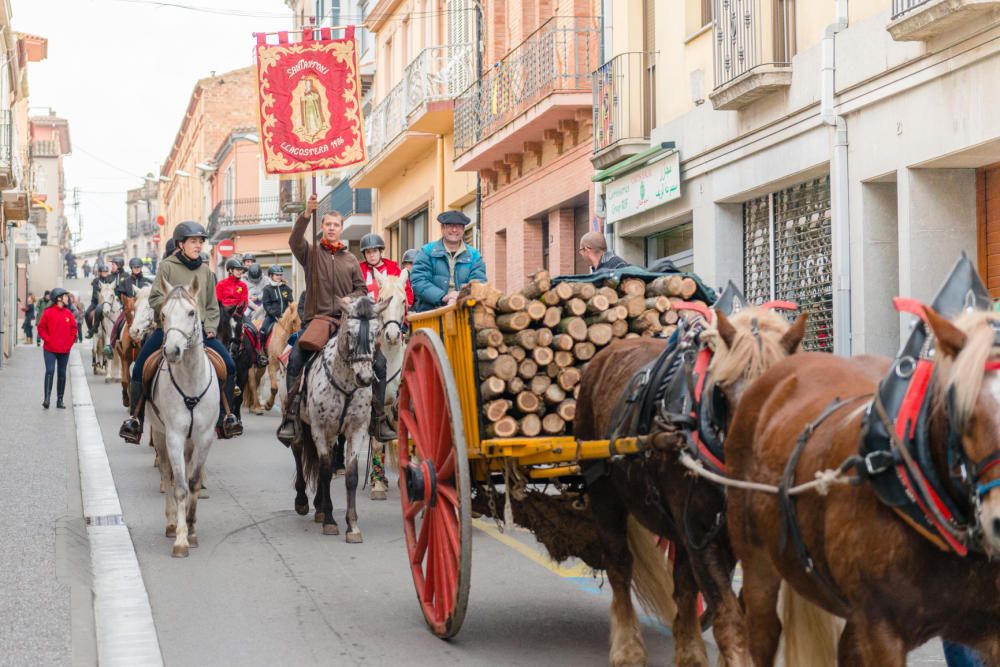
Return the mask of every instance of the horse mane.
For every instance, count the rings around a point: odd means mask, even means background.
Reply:
[[[936,400],[940,409],[950,395],[953,396],[953,404],[954,416],[959,423],[965,423],[975,410],[984,378],[984,365],[994,353],[994,343],[997,330],[993,327],[1000,327],[1000,314],[986,311],[965,312],[951,323],[966,335],[966,343],[955,358],[951,358],[946,355],[940,355],[939,360],[942,382],[938,383]]]
[[[291,302],[277,322],[286,330],[290,332],[292,331],[291,323],[297,316],[297,305]]]
[[[723,387],[741,378],[751,382],[788,355],[780,340],[791,326],[784,316],[773,310],[754,306],[733,315],[728,319],[736,330],[731,346],[727,344],[718,333],[716,324],[702,333],[702,340],[714,348],[715,352],[710,366],[713,382]]]

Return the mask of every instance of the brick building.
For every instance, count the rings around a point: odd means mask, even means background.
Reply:
[[[235,128],[255,127],[258,122],[255,67],[248,67],[223,74],[202,79],[196,83],[183,119],[161,173],[160,199],[162,212],[166,220],[163,230],[164,238],[169,238],[178,222],[193,220],[207,226],[212,209],[209,180],[213,170],[207,169],[219,148]]]
[[[600,59],[599,3],[588,0],[529,0],[515,4],[492,0],[482,2],[484,55],[479,79],[457,98],[455,105],[454,165],[457,170],[478,172],[481,179],[481,245],[491,281],[504,290],[521,288],[528,274],[543,266],[555,274],[570,274],[587,270],[576,254],[577,240],[590,228],[593,211],[592,165],[589,160],[592,140],[592,74]]]

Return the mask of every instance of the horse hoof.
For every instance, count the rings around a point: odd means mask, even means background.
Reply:
[[[189,548],[198,548],[199,544],[197,535],[189,533],[188,538]]]
[[[182,545],[174,545],[172,551],[172,556],[176,558],[184,558],[188,557],[189,553],[189,547]]]
[[[324,521],[325,515],[324,513],[320,511],[316,511],[314,514],[314,522],[317,523],[321,523]]]
[[[363,537],[361,532],[357,531],[351,532],[349,531],[346,535],[346,542],[353,544],[358,544],[363,542]]]
[[[373,489],[370,494],[370,499],[374,501],[383,501],[387,500],[387,491],[382,490]]]
[[[303,516],[307,515],[309,510],[308,503],[302,504],[295,503],[295,509],[296,513]]]
[[[161,494],[165,493],[165,486],[163,482],[161,482],[159,491],[160,491]]]
[[[323,534],[333,536],[339,535],[339,528],[337,524],[324,524],[322,530]]]
[[[176,525],[167,525],[165,532],[165,537],[172,538],[176,537]]]

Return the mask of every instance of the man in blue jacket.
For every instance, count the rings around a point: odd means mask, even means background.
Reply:
[[[414,263],[410,279],[415,298],[414,312],[420,312],[455,303],[461,287],[473,280],[486,281],[485,263],[477,250],[466,245],[463,240],[465,227],[471,220],[460,211],[445,211],[437,217],[442,229],[442,239],[425,245],[419,252]]]

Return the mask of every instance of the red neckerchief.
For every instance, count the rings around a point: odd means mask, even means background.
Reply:
[[[344,244],[338,241],[337,243],[333,244],[329,243],[326,239],[321,239],[320,245],[325,249],[332,255],[334,255],[345,247]]]

